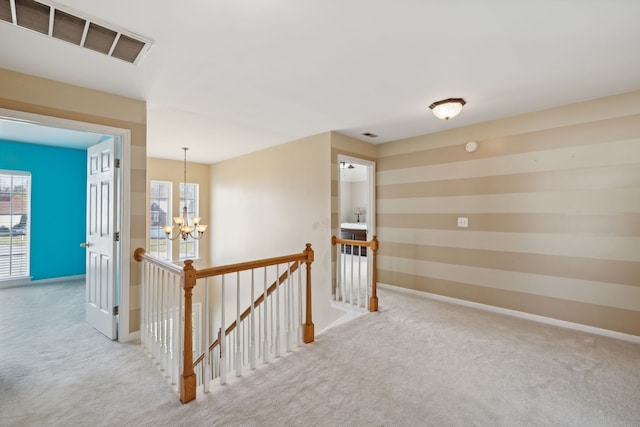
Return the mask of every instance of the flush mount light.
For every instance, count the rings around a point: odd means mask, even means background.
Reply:
[[[460,98],[451,98],[435,102],[428,107],[433,111],[435,116],[441,119],[447,120],[459,114],[463,107],[466,103],[464,99]]]

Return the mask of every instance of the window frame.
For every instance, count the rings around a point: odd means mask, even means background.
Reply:
[[[9,262],[6,275],[4,269],[0,267],[0,281],[5,281],[22,280],[30,278],[31,235],[31,218],[32,212],[31,205],[33,177],[31,171],[5,170],[0,168],[0,177],[5,176],[9,176],[9,213],[4,215],[9,215],[9,225],[7,234],[9,251]],[[13,207],[13,203],[15,195],[14,191],[16,184],[13,183],[15,176],[25,180],[24,186],[26,186],[26,199],[21,206],[26,212],[18,214],[14,214]],[[19,271],[14,273],[14,264],[13,259],[14,255],[14,240],[18,240],[25,243],[16,245],[25,248],[27,252],[21,253],[24,257],[21,261],[20,266],[15,268]],[[24,227],[19,228],[24,231],[18,234],[13,232],[16,226],[23,224],[23,215],[27,215],[24,223]],[[13,217],[20,214],[20,219],[18,224],[13,225]],[[0,178],[0,183],[5,182]],[[4,184],[0,184],[0,189]]]
[[[173,184],[171,181],[155,180],[150,180],[149,189],[149,243],[149,253],[158,257],[169,261],[173,261],[173,252],[172,241],[164,236],[165,234],[162,228],[163,225],[172,225],[173,193]],[[153,226],[153,212],[159,212],[157,211],[152,211],[151,208],[154,202],[158,203],[159,200],[165,201],[167,206],[165,223],[157,226]],[[168,186],[166,198],[155,197],[152,188],[155,185],[164,185]],[[166,249],[163,255],[156,249],[156,245],[153,244],[153,240],[162,239],[166,242]],[[159,223],[162,219],[158,213],[158,221]],[[162,193],[158,190],[157,195]],[[158,205],[161,210],[163,206]]]
[[[192,187],[194,188],[193,192],[193,199],[186,199],[189,200],[193,200],[192,210],[187,209],[187,217],[189,220],[199,212],[199,183],[185,183],[181,182],[179,185],[179,202],[178,207],[179,211],[179,215],[183,215],[183,208],[187,202],[185,202],[185,196],[184,198],[185,188]],[[181,239],[179,243],[178,258],[179,261],[183,261],[188,259],[195,260],[199,259],[199,241],[195,239],[190,238],[185,241]],[[183,251],[184,248],[188,248],[191,247],[194,249],[191,253],[188,249]]]

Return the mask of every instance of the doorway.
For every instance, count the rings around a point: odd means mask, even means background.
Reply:
[[[339,235],[340,239],[355,241],[371,241],[376,233],[375,188],[375,162],[344,155],[338,155],[339,178],[338,183],[338,203]],[[337,251],[335,288],[333,292],[335,300],[346,307],[364,310],[368,308],[369,299],[371,288],[369,282],[369,278],[373,277],[372,272],[373,265],[371,251],[365,247],[356,245],[341,245]]]
[[[57,131],[68,132],[71,136],[75,133],[80,136],[84,134],[94,134],[119,140],[120,178],[121,178],[114,195],[118,209],[114,214],[119,222],[119,232],[121,236],[130,236],[130,204],[122,202],[130,199],[130,185],[131,168],[130,164],[131,142],[130,130],[52,117],[4,109],[0,109],[0,119],[7,122],[12,122],[37,129],[36,132]],[[129,237],[120,239],[118,250],[113,259],[114,269],[114,283],[116,294],[118,325],[118,340],[122,342],[130,340],[129,325],[130,321],[129,316],[130,275],[129,260],[131,256]],[[82,145],[82,141],[68,138],[72,141],[67,143],[67,148],[71,144],[80,144],[73,146],[77,149],[88,149],[89,145]],[[55,140],[47,145],[60,146],[66,145],[56,145]],[[10,139],[19,142],[14,134]],[[42,281],[55,281],[55,279]],[[26,138],[21,142],[27,142]],[[89,142],[84,144],[94,144]]]
[[[356,225],[360,228],[365,227],[367,241],[371,240],[375,233],[376,227],[375,220],[376,216],[375,207],[375,162],[344,155],[338,155],[338,162],[340,170],[339,176],[338,199],[339,225],[342,229],[343,224]]]

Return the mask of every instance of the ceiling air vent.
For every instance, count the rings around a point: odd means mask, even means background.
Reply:
[[[0,20],[24,28],[85,48],[131,63],[137,64],[152,45],[152,41],[129,32],[61,7],[51,2],[47,3],[33,0],[0,0]]]
[[[378,135],[368,132],[364,132],[366,133],[362,133],[362,135],[370,138],[377,138],[378,136]]]

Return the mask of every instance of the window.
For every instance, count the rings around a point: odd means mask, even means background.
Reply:
[[[15,171],[0,171],[0,280],[7,280],[28,277],[30,273],[29,269],[30,247],[30,208],[31,186],[31,174],[27,172]]]
[[[150,244],[149,253],[162,259],[172,260],[171,241],[167,238],[162,226],[167,225],[171,225],[172,221],[171,209],[172,191],[172,183],[161,181],[150,181]]]
[[[196,215],[198,211],[199,195],[199,185],[191,183],[180,183],[180,200],[179,204],[180,210],[180,215],[183,215],[183,210],[185,206],[187,207],[186,216],[191,224],[191,219]],[[185,241],[185,240],[180,239],[179,250],[179,256],[180,260],[189,259],[198,259],[198,241],[194,239],[190,238]]]

